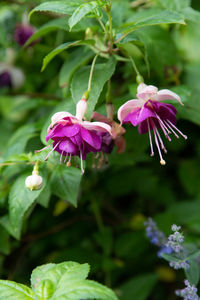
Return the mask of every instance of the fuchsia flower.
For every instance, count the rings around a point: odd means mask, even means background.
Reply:
[[[14,36],[15,41],[21,46],[24,46],[25,44],[28,40],[34,33],[35,32],[35,28],[30,25],[26,24],[18,24],[15,29]]]
[[[140,134],[149,133],[150,144],[151,150],[151,156],[153,156],[154,152],[151,134],[152,129],[155,141],[155,142],[160,158],[160,164],[165,165],[166,163],[162,156],[162,150],[166,153],[167,151],[165,147],[159,132],[158,129],[162,129],[165,136],[171,142],[170,134],[173,133],[177,139],[179,138],[178,133],[186,139],[188,138],[176,127],[176,116],[177,110],[173,105],[161,102],[164,100],[175,100],[182,104],[180,97],[175,93],[169,90],[165,89],[158,91],[157,87],[141,83],[138,87],[137,92],[137,99],[131,100],[127,102],[119,108],[118,113],[118,118],[121,123],[132,123],[133,126],[138,126],[138,130]]]
[[[51,119],[51,123],[48,129],[48,134],[46,138],[47,142],[50,138],[52,141],[53,147],[45,159],[47,160],[52,152],[56,151],[61,154],[60,159],[61,164],[63,160],[63,156],[65,156],[64,162],[66,162],[68,158],[67,166],[70,166],[71,156],[79,156],[81,159],[81,167],[82,173],[84,173],[83,166],[83,162],[86,158],[87,153],[91,152],[93,153],[100,152],[102,147],[103,136],[107,134],[111,135],[111,128],[109,125],[102,122],[97,122],[81,121],[86,111],[87,107],[87,103],[85,99],[81,99],[77,104],[76,109],[76,117],[67,112],[59,112],[53,115]],[[43,150],[49,147],[50,145],[42,149]]]

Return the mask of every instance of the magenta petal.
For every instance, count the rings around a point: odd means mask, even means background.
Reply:
[[[139,109],[135,110],[127,115],[125,119],[124,118],[124,123],[129,122],[131,122],[133,126],[137,126],[140,123],[148,118],[153,117],[155,118],[156,117],[155,114],[152,109],[148,107],[146,105]]]
[[[99,150],[101,146],[101,138],[94,132],[92,132],[82,127],[81,130],[81,135],[84,141],[88,143],[90,145],[97,150]]]
[[[66,151],[64,152],[70,153],[72,154],[77,152],[77,149],[75,145],[68,139],[67,139],[63,141],[59,144],[59,149],[62,151]]]
[[[159,102],[151,101],[151,103],[153,106],[156,112],[162,120],[169,120],[174,124],[176,124],[176,115],[177,111],[175,107],[174,106],[170,104],[164,103]]]

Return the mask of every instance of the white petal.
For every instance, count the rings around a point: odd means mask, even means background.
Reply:
[[[51,125],[53,125],[59,121],[66,117],[73,117],[73,115],[67,112],[63,111],[62,112],[58,112],[54,114],[51,118]]]
[[[181,98],[175,93],[167,89],[162,89],[164,90],[160,90],[152,99],[153,100],[161,101],[168,100],[175,100],[179,102],[181,105],[182,103]]]
[[[143,103],[141,100],[133,99],[128,101],[119,108],[118,113],[118,118],[121,123],[122,123],[124,119],[133,109],[138,107],[142,107]]]
[[[22,70],[18,68],[13,67],[12,66],[9,70],[11,74],[11,78],[12,82],[14,88],[20,88],[23,84],[25,80],[25,76]]]
[[[151,99],[156,93],[157,95],[158,89],[158,88],[152,85],[146,85],[143,83],[138,86],[138,90],[136,91],[138,91],[137,96],[138,98],[147,101],[145,100]]]
[[[89,130],[95,130],[101,132],[109,132],[111,135],[111,126],[105,123],[101,122],[94,122],[84,121],[80,123],[82,124],[81,125],[85,128]]]

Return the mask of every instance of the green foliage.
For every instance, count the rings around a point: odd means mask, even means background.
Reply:
[[[200,229],[199,213],[200,209],[199,133],[200,117],[199,85],[200,67],[199,40],[200,6],[198,0],[156,0],[152,1],[112,0],[62,0],[58,1],[26,0],[8,1],[1,0],[0,8],[0,176],[0,276],[9,280],[0,280],[0,299],[68,300],[93,299],[113,300],[118,298],[122,300],[173,299],[174,290],[180,288],[183,277],[169,268],[168,261],[183,261],[174,255],[163,255],[165,261],[158,258],[145,235],[143,223],[148,216],[152,216],[167,236],[172,224],[181,225],[186,233],[185,245],[188,253],[184,259],[191,264],[184,274],[191,284],[198,285],[200,277],[199,259]],[[115,144],[126,141],[126,149],[120,156],[115,145],[111,153],[88,154],[84,166],[85,174],[81,175],[79,157],[72,157],[71,162],[66,165],[67,160],[61,164],[59,154],[55,151],[44,161],[52,149],[51,141],[46,142],[47,131],[52,122],[51,118],[54,113],[64,111],[76,116],[76,105],[83,95],[87,98],[88,108],[83,121],[90,121],[94,110],[105,116],[111,101],[114,106],[114,122],[109,121],[116,131],[120,130],[117,114],[118,108],[127,101],[136,98],[138,77],[143,78],[146,84],[156,86],[160,89],[170,89],[179,95],[184,105],[180,105],[174,101],[166,101],[177,107],[177,125],[188,137],[188,141],[172,138],[172,143],[162,137],[168,150],[166,167],[160,167],[157,152],[154,158],[150,157],[148,134],[140,135],[134,126],[122,125],[127,132],[114,140]],[[2,70],[13,70],[14,67],[22,70],[25,76],[24,84],[18,88],[1,86]],[[23,47],[16,42],[15,28],[21,23],[33,26],[35,31]],[[32,172],[35,165],[43,179],[43,188],[32,192],[25,187],[25,180]],[[43,265],[34,270],[31,277],[31,288],[16,282],[27,284],[29,271],[38,264]],[[93,280],[103,282],[116,291],[117,296],[109,289]],[[91,264],[91,280],[86,279],[89,271],[89,265],[84,262]],[[44,145],[50,146],[35,154],[35,150],[43,149]]]
[[[87,117],[90,117],[95,107],[104,86],[106,82],[110,79],[114,72],[115,71],[116,61],[114,58],[110,58],[106,63],[98,64],[96,64],[94,72],[94,74],[92,82],[91,92],[89,96],[88,103]],[[76,104],[81,98],[85,91],[87,91],[88,82],[90,70],[90,67],[82,67],[79,71],[75,73],[72,80],[71,89],[73,99]]]
[[[7,298],[8,296],[10,300],[28,300],[33,299],[50,300],[61,299],[65,300],[71,299],[75,300],[84,299],[98,299],[117,300],[117,298],[113,291],[106,287],[96,282],[86,279],[88,275],[89,271],[89,264],[80,264],[73,262],[65,262],[58,264],[49,264],[38,267],[32,272],[31,279],[31,284],[32,290],[26,286],[12,281],[4,280],[0,280],[0,293],[2,300]]]
[[[76,207],[77,206],[77,202],[78,190],[81,178],[81,171],[76,168],[70,167],[71,168],[66,168],[66,166],[60,165],[62,166],[57,166],[53,173],[51,177],[51,185],[52,193],[71,203]]]

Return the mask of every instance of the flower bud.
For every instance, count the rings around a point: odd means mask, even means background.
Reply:
[[[139,74],[136,76],[136,80],[137,84],[145,83],[144,82],[144,81],[143,77]]]
[[[41,189],[43,184],[43,180],[41,176],[37,174],[33,171],[32,175],[27,177],[25,181],[25,184],[28,189],[32,191],[35,190],[39,190]]]
[[[82,99],[77,103],[76,108],[76,118],[79,118],[77,119],[82,120],[87,110],[88,105],[86,100],[84,99]]]

